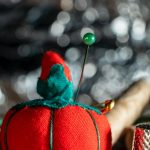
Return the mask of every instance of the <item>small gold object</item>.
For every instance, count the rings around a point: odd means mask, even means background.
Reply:
[[[101,103],[100,104],[101,109],[100,107],[100,109],[103,114],[107,113],[108,112],[112,109],[113,109],[113,108],[115,105],[115,100],[107,100]]]

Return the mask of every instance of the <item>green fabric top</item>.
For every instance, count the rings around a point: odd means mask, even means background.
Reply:
[[[51,108],[55,109],[59,109],[63,108],[67,106],[79,106],[86,109],[92,110],[98,113],[99,114],[101,114],[100,110],[94,107],[84,104],[76,102],[73,101],[69,102],[63,100],[59,101],[56,99],[52,100],[52,101],[44,99],[37,99],[35,100],[27,101],[20,104],[15,105],[17,106],[12,107],[12,109],[19,110],[27,106],[32,107],[38,107],[38,106]],[[61,102],[63,103],[60,103]]]
[[[73,96],[73,86],[72,82],[68,81],[64,73],[64,67],[62,65],[56,64],[51,68],[50,73],[47,79],[48,80],[43,80],[39,79],[37,85],[37,92],[45,99],[54,100],[56,99],[60,101],[60,100],[65,99],[67,101],[71,101]],[[60,98],[57,98],[58,97]]]
[[[100,114],[101,112],[97,109],[93,107],[80,103],[76,102],[72,99],[73,97],[73,85],[66,77],[64,73],[64,68],[63,66],[59,64],[55,64],[51,69],[48,78],[45,80],[43,80],[39,79],[37,85],[37,92],[45,99],[39,99],[25,102],[17,105],[12,108],[13,109],[19,110],[26,106],[32,107],[41,106],[47,107],[49,108],[58,109],[63,108],[70,105],[71,106],[79,106],[83,108],[93,110],[98,113]]]

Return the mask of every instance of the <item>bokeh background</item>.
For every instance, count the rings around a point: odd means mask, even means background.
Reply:
[[[85,67],[84,78],[79,97],[78,96],[79,101],[87,104],[91,104],[94,101],[102,102],[103,100],[115,98],[130,85],[135,81],[141,78],[150,78],[150,1],[146,0],[78,0],[56,0],[52,1],[48,0],[0,0],[0,118],[1,122],[4,115],[8,109],[17,103],[24,101],[40,98],[36,93],[36,85],[37,79],[40,73],[40,64],[43,53],[47,50],[54,50],[61,54],[71,68],[75,90],[76,90],[80,75],[84,55],[86,47],[82,42],[82,38],[85,33],[90,32],[95,33],[97,39],[95,44],[90,48],[88,61]],[[150,113],[148,110],[143,113],[143,118],[149,118]]]

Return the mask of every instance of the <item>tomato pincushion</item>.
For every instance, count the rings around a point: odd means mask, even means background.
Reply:
[[[69,69],[62,59],[58,54],[54,52],[49,51],[44,54],[42,65],[42,72],[37,84],[37,92],[44,98],[42,99],[34,100],[22,103],[15,106],[9,110],[5,117],[2,125],[2,129],[0,137],[0,141],[2,150],[111,150],[111,132],[109,124],[106,117],[97,109],[93,107],[76,102],[73,99],[73,86]]]

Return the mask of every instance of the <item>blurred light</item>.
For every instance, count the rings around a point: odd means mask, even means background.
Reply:
[[[73,84],[74,85],[74,89],[76,90],[79,82],[81,71],[81,64],[78,62],[74,63],[72,63],[68,64],[71,71]]]
[[[28,13],[27,17],[27,21],[31,23],[35,22],[38,18],[39,19],[42,14],[39,8],[38,7],[35,7],[31,8],[31,9]]]
[[[134,19],[138,17],[142,17],[141,11],[138,4],[137,3],[135,0],[133,3],[132,1],[129,5],[129,11],[130,9],[129,14],[131,19]],[[144,7],[142,6],[140,6],[140,7]]]
[[[94,98],[96,100],[101,100],[99,99],[103,100],[103,98],[104,90],[105,90],[103,86],[101,85],[105,83],[98,82],[92,86],[91,90],[91,94]]]
[[[112,99],[112,98],[108,92],[106,90],[106,86],[105,88],[106,82],[106,81],[102,79],[101,80],[96,82],[97,83],[93,85],[91,89],[91,94],[94,98],[96,101],[101,102],[102,102],[107,99]]]
[[[122,47],[121,49],[120,47],[119,56],[122,60],[128,60],[132,58],[133,54],[132,49],[128,47]]]
[[[140,10],[138,4],[135,2],[131,2],[129,5],[130,13],[140,12]]]
[[[65,47],[69,45],[70,41],[70,39],[68,35],[64,34],[63,35],[57,38],[57,44],[62,47]]]
[[[105,7],[100,7],[98,10],[99,15],[98,13],[99,20],[100,22],[107,21],[108,21],[110,17],[109,14],[108,9]]]
[[[108,79],[116,79],[120,77],[120,74],[117,69],[115,69],[112,65],[108,64],[104,65],[103,65],[101,70],[104,77]]]
[[[21,2],[21,0],[11,0],[12,3],[17,3]]]
[[[76,9],[80,11],[84,11],[87,7],[87,1],[85,0],[75,0],[75,1],[74,5]]]
[[[78,101],[81,103],[89,105],[91,105],[92,101],[91,97],[89,95],[85,94],[80,94],[82,95],[79,95]]]
[[[137,70],[139,71],[134,72],[132,79],[133,81],[137,81],[144,78],[144,79],[147,78],[149,79],[149,73],[141,70]]]
[[[121,37],[121,36],[125,36],[128,32],[128,28],[129,24],[127,20],[128,19],[126,19],[123,17],[118,17],[112,21],[111,26],[112,31],[118,36]]]
[[[119,3],[117,7],[118,11],[121,15],[127,15],[129,12],[129,7],[127,3]]]
[[[40,71],[38,70],[31,72],[27,75],[25,82],[26,87],[27,91],[27,96],[29,100],[35,99],[39,98],[39,96],[36,90],[36,88],[38,77],[38,73],[36,73]]]
[[[31,73],[29,73],[26,77],[25,81],[26,89],[29,91],[34,91],[36,88],[36,83],[38,82],[36,82],[38,78],[39,77],[34,77],[36,76]]]
[[[99,15],[96,9],[94,8],[88,8],[85,12],[83,16],[84,18],[85,16],[85,19],[92,23],[93,22],[97,19]]]
[[[36,87],[39,71],[40,70],[35,70],[37,71],[30,72],[29,74],[25,75],[20,75],[16,78],[18,79],[14,79],[12,84],[16,92],[22,96],[28,96],[26,97],[30,100],[38,98],[36,97],[40,98],[39,97],[36,92]]]
[[[31,47],[28,45],[22,45],[18,47],[18,54],[22,57],[28,57],[26,56],[30,55],[31,51]]]
[[[141,12],[144,18],[150,17],[149,16],[149,10],[148,6],[144,6],[144,4],[141,9]]]
[[[124,35],[126,36],[117,37],[117,41],[121,42],[119,43],[124,43],[128,42],[129,38],[129,34]]]
[[[70,16],[68,12],[62,11],[58,14],[57,19],[57,20],[61,22],[62,24],[66,24],[69,23],[70,19]]]
[[[117,78],[111,77],[110,78],[100,77],[98,81],[96,81],[94,85],[93,85],[91,89],[91,93],[95,100],[100,101],[98,102],[102,102],[104,100],[112,99],[118,96],[118,94],[120,94],[126,87],[127,89],[127,84],[128,84],[125,79],[122,78],[122,81],[121,78]]]
[[[4,104],[5,102],[6,97],[5,96],[1,89],[0,90],[0,105]]]
[[[94,30],[90,28],[86,27],[85,27],[81,29],[81,34],[80,34],[83,39],[83,37],[84,35],[89,32],[89,33],[93,33],[94,35]]]
[[[96,73],[97,72],[97,68],[95,64],[93,63],[88,63],[85,65],[84,76],[84,77],[89,78],[93,77]]]
[[[148,66],[146,67],[146,71],[149,75],[150,73],[150,65],[148,63]],[[149,78],[149,80],[150,80],[150,79]]]
[[[78,60],[81,54],[80,55],[80,51],[76,48],[72,47],[68,49],[65,54],[67,60],[71,62],[74,62]]]
[[[18,80],[14,81],[14,85],[13,83],[14,87],[15,91],[16,90],[18,94],[25,94],[26,93],[25,80],[26,76],[25,75],[21,75],[16,79]]]
[[[132,29],[132,33],[130,34],[132,34],[132,38],[135,40],[143,40],[145,37],[145,29],[146,25],[144,21],[141,19],[136,19],[133,23]]]
[[[64,31],[65,28],[64,25],[57,21],[55,21],[51,26],[50,30],[50,34],[53,36],[58,37],[62,35]]]
[[[136,62],[138,66],[143,67],[149,64],[150,62],[150,60],[148,56],[144,53],[139,53],[136,58]]]
[[[105,54],[105,59],[108,60],[106,61],[110,63],[115,62],[116,58],[116,52],[113,50],[107,50]]]
[[[66,11],[68,11],[72,9],[73,7],[73,0],[61,0],[60,4],[62,9]]]

